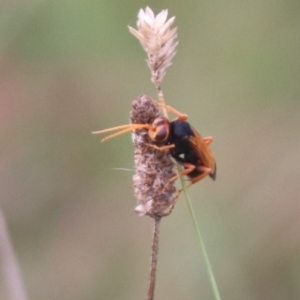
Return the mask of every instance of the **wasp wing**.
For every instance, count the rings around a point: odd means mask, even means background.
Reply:
[[[214,156],[211,150],[208,145],[200,134],[191,126],[191,128],[194,134],[194,136],[190,136],[189,141],[192,148],[196,154],[199,159],[199,164],[209,168],[213,171],[210,175],[211,178],[215,180],[216,174],[216,165]]]

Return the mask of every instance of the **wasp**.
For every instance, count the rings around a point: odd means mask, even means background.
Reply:
[[[209,146],[213,140],[212,136],[207,137],[203,137],[187,122],[188,116],[178,111],[171,106],[156,102],[156,104],[177,116],[175,120],[171,121],[164,117],[159,117],[154,120],[152,124],[130,124],[114,127],[99,131],[93,132],[93,134],[100,134],[119,130],[119,131],[106,137],[101,140],[102,142],[115,137],[134,130],[144,129],[148,130],[148,134],[151,140],[162,143],[164,146],[158,146],[154,144],[146,144],[160,151],[170,151],[171,156],[183,167],[179,174],[170,178],[166,186],[170,183],[176,180],[181,176],[187,176],[191,182],[186,186],[189,187],[198,182],[207,176],[211,177],[214,181],[216,178],[216,165],[215,158]],[[180,190],[178,195],[179,195],[182,190]]]

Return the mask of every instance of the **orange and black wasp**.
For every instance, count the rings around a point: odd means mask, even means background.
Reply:
[[[170,121],[165,117],[159,117],[154,120],[152,124],[129,124],[106,129],[104,130],[93,132],[95,134],[99,134],[119,130],[119,131],[104,138],[102,141],[104,141],[134,130],[143,129],[147,129],[149,137],[155,142],[163,143],[163,146],[157,146],[153,144],[148,144],[149,146],[161,151],[170,151],[171,156],[183,167],[179,174],[171,178],[167,184],[168,184],[176,180],[181,176],[187,176],[190,181],[188,187],[204,178],[204,177],[209,176],[214,180],[216,179],[216,164],[214,156],[209,146],[213,139],[212,137],[203,137],[186,121],[188,117],[187,115],[179,112],[171,106],[156,102],[157,105],[164,108],[178,117],[174,120]]]

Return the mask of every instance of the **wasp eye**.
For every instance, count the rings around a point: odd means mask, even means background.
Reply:
[[[152,140],[160,142],[161,141],[163,141],[167,139],[169,134],[169,121],[164,118],[160,117],[156,119],[155,119],[152,125],[152,130],[149,130],[149,135]]]
[[[156,129],[155,136],[155,140],[158,141],[163,141],[167,138],[168,134],[167,126],[163,125],[162,126],[158,126]]]

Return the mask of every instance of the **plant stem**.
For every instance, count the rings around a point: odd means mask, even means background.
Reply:
[[[191,200],[187,191],[186,185],[183,176],[180,176],[181,183],[189,208],[192,218],[193,223],[197,234],[197,236],[201,251],[205,261],[208,273],[211,286],[216,300],[221,300],[221,298],[215,278],[213,272],[209,259],[205,245],[199,227]],[[165,104],[164,97],[160,84],[156,82],[155,85],[157,92],[159,101]],[[163,113],[165,117],[168,117],[167,109],[163,108]],[[180,166],[177,162],[178,173],[180,174]],[[157,237],[157,247],[158,245],[158,235]],[[154,298],[148,298],[148,300],[152,299]],[[154,236],[153,241],[153,243],[155,238]],[[150,285],[151,287],[151,283],[150,281]],[[154,292],[154,288],[153,286],[153,290]]]
[[[154,218],[154,225],[153,236],[152,249],[151,260],[150,277],[148,295],[148,300],[153,300],[154,298],[155,282],[156,278],[157,258],[158,254],[159,234],[160,217],[156,217],[158,218]]]
[[[198,240],[204,259],[208,273],[211,286],[216,300],[221,300],[221,298],[215,278],[207,252],[198,224],[195,214],[195,213],[191,200],[187,191],[186,185],[183,177],[180,177],[185,196],[186,197],[189,208],[192,218],[195,229],[197,234]]]
[[[158,101],[162,103],[163,104],[165,104],[164,96],[162,90],[161,86],[159,82],[155,82],[155,85],[157,92],[158,97]],[[162,108],[163,114],[166,118],[168,118],[168,113],[165,107]]]
[[[0,267],[1,267],[0,271],[5,283],[4,282],[5,289],[6,287],[8,299],[15,300],[26,300],[27,298],[25,290],[23,284],[21,276],[20,271],[11,242],[5,220],[4,215],[0,209]]]

